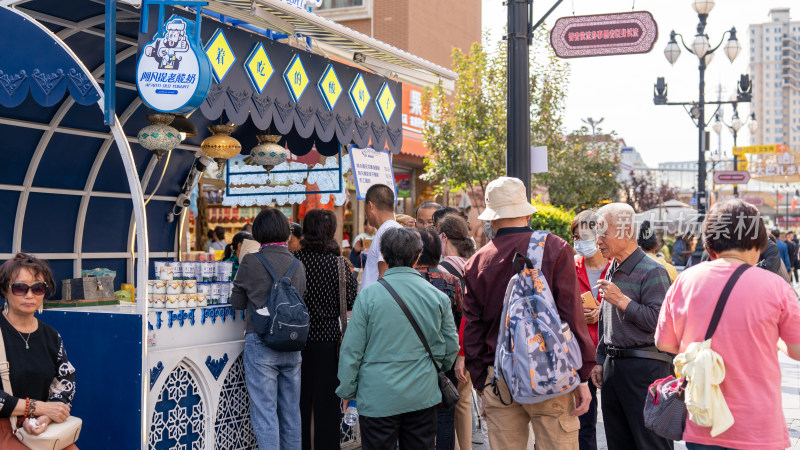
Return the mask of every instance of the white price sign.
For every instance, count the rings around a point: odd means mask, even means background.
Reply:
[[[349,152],[356,188],[357,198],[363,201],[367,191],[372,185],[383,184],[392,188],[395,193],[395,198],[397,192],[392,167],[391,156],[388,150],[378,151],[371,148],[362,149],[354,147],[350,147]]]

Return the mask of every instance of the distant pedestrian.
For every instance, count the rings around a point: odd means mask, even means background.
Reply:
[[[677,277],[678,273],[674,266],[661,257],[658,256],[656,252],[658,247],[658,239],[651,227],[650,221],[644,220],[640,226],[638,236],[637,242],[640,248],[650,257],[661,263],[666,270],[672,283]],[[707,255],[704,251],[702,261],[704,261]]]
[[[530,426],[535,434],[537,447],[551,449],[577,449],[579,424],[578,417],[588,410],[591,398],[587,382],[594,362],[592,353],[593,345],[587,329],[581,305],[572,249],[566,241],[552,233],[548,234],[544,242],[541,272],[550,287],[561,320],[567,323],[580,348],[584,365],[577,371],[582,382],[570,392],[542,402],[533,404],[520,404],[510,398],[507,380],[496,376],[493,369],[506,288],[515,272],[513,261],[515,253],[527,254],[533,231],[528,225],[531,215],[538,211],[530,204],[524,184],[517,178],[501,177],[490,182],[486,191],[486,209],[477,219],[491,222],[491,227],[496,233],[494,239],[478,251],[467,263],[465,274],[466,287],[464,305],[465,324],[464,335],[465,361],[475,387],[483,398],[491,448],[498,450],[518,450],[526,448]]]
[[[457,277],[439,267],[440,260],[442,255],[442,242],[437,232],[431,228],[422,228],[419,232],[423,245],[422,251],[415,267],[422,277],[443,293],[449,297],[454,323],[454,329],[458,329],[462,320],[463,287]],[[437,410],[437,427],[436,450],[453,450],[455,446],[455,406],[448,409],[441,407]],[[450,369],[445,372],[455,387],[459,384],[454,370]]]
[[[437,406],[442,400],[434,365],[415,331],[398,304],[384,285],[374,282],[361,291],[355,303],[350,321],[342,343],[338,370],[339,386],[335,392],[344,400],[357,399],[361,442],[363,450],[394,450],[398,446],[402,450],[433,449],[436,436]],[[423,249],[419,234],[414,230],[396,227],[383,233],[380,248],[383,260],[388,267],[382,279],[396,291],[417,323],[440,367],[445,371],[451,368],[458,352],[458,339],[449,298],[421,276],[413,267]]]
[[[767,246],[762,250],[757,265],[755,266],[763,268],[773,273],[781,275],[781,270],[780,270],[782,263],[778,246],[776,242],[778,240],[770,233],[768,233],[768,239]]]
[[[225,240],[225,236],[226,232],[224,228],[218,225],[214,230],[214,235],[215,239],[210,245],[210,250],[215,250],[224,251],[227,244]]]
[[[310,319],[309,335],[306,346],[302,351],[300,408],[302,420],[302,449],[307,450],[312,449],[311,428],[313,413],[313,448],[317,450],[340,449],[340,430],[339,399],[334,392],[337,386],[338,346],[341,337],[340,316],[340,276],[345,282],[345,306],[351,310],[357,293],[357,283],[350,270],[342,264],[339,247],[335,240],[337,220],[333,212],[321,209],[312,209],[305,214],[301,250],[294,253],[306,269],[306,292],[303,298],[309,311]]]
[[[302,237],[303,233],[303,229],[301,225],[294,222],[290,222],[290,234],[289,238],[287,242],[287,247],[290,252],[295,252],[301,250],[301,245],[300,241]]]
[[[437,221],[437,227],[443,246],[443,258],[438,267],[454,275],[464,289],[464,272],[467,261],[476,251],[474,243],[469,235],[467,223],[461,215],[449,214]],[[455,408],[455,429],[459,450],[472,450],[472,383],[469,373],[465,367],[463,344],[464,319],[463,314],[459,326],[459,352],[454,367],[454,372],[458,381],[457,385],[460,399]]]
[[[362,290],[378,280],[389,267],[384,260],[381,251],[381,239],[383,234],[390,229],[403,227],[394,220],[395,193],[389,186],[377,184],[370,187],[365,196],[365,210],[368,221],[377,230],[369,248],[361,285]]]
[[[230,302],[235,309],[245,311],[245,331],[244,358],[245,378],[250,399],[250,418],[260,450],[297,450],[301,448],[300,379],[301,351],[282,352],[267,347],[254,329],[251,311],[261,309],[268,300],[274,281],[266,269],[254,254],[246,254],[242,259],[234,284]],[[286,247],[290,232],[288,219],[278,210],[271,208],[260,212],[253,222],[253,236],[261,245],[260,251],[279,276],[285,275],[296,260]],[[291,277],[291,283],[300,296],[304,296],[306,289],[306,275],[304,266],[300,263]]]
[[[597,246],[597,225],[599,218],[592,210],[585,210],[576,215],[571,224],[571,231],[577,256],[575,262],[581,295],[590,297],[590,301],[582,299],[584,317],[593,343],[595,351],[598,343],[598,323],[600,311],[599,285],[598,281],[604,278],[610,263],[608,259],[604,257]],[[591,401],[588,411],[580,416],[579,446],[580,450],[597,450],[596,428],[597,422],[597,387],[589,383]]]
[[[235,279],[240,263],[242,255],[242,245],[245,240],[252,240],[253,238],[251,233],[244,231],[240,231],[239,233],[235,234],[231,241],[231,243],[226,246],[224,251],[223,260],[233,263],[232,275]]]
[[[418,229],[434,226],[433,213],[442,207],[440,204],[432,201],[426,201],[418,205],[415,216],[415,224]]]
[[[598,245],[604,257],[614,258],[603,280],[599,280],[599,294],[602,298],[597,355],[597,364],[592,371],[592,380],[601,391],[601,405],[606,437],[609,450],[664,450],[673,448],[673,442],[661,437],[644,427],[643,410],[648,387],[654,380],[667,377],[671,371],[672,356],[658,351],[653,337],[662,303],[670,283],[666,269],[656,260],[647,256],[637,243],[635,213],[632,207],[623,203],[612,203],[602,207],[596,212],[601,219],[598,229]]]
[[[714,402],[710,416],[712,427],[698,425],[692,420],[687,419],[683,437],[689,450],[734,448],[739,449],[774,449],[791,447],[791,442],[782,408],[781,373],[777,347],[796,360],[800,360],[800,312],[795,291],[776,275],[760,268],[749,268],[743,272],[731,291],[711,341],[703,341],[722,290],[735,271],[743,265],[753,266],[767,244],[767,231],[759,212],[755,207],[737,198],[714,204],[706,216],[702,231],[703,244],[713,260],[682,272],[669,290],[660,313],[655,339],[659,349],[671,353],[682,353],[676,360],[692,361],[697,369],[706,370],[712,377],[693,377],[688,387],[686,401],[698,410],[711,405],[715,391],[721,392],[722,402]],[[726,420],[725,407],[731,412],[730,420]],[[742,217],[743,223],[732,219]]]
[[[360,233],[354,238],[352,250],[349,256],[350,261],[356,269],[362,269],[366,266],[367,254],[368,247],[364,247],[367,240],[370,245],[377,231],[378,230],[370,225],[368,219],[364,218],[364,232]]]

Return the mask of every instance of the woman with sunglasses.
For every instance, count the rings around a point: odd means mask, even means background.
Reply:
[[[50,295],[55,291],[55,285],[50,268],[45,262],[31,255],[19,252],[14,258],[5,262],[0,268],[0,293],[5,299],[5,306],[0,318],[0,326],[10,370],[10,378],[13,396],[0,390],[0,418],[17,417],[19,425],[31,434],[38,435],[45,431],[51,422],[62,423],[68,418],[75,390],[75,369],[68,361],[61,337],[57,331],[35,317],[34,313],[42,308],[45,294]],[[26,449],[14,436],[9,420],[0,420],[0,449]],[[78,449],[73,444],[66,449]]]

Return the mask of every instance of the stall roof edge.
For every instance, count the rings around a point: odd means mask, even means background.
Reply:
[[[455,72],[429,61],[309,11],[303,10],[278,0],[211,0],[205,9],[231,16],[257,26],[269,23],[270,28],[290,35],[299,34],[312,38],[319,49],[327,53],[331,53],[367,68],[379,74],[423,87],[440,82],[450,91],[458,76]]]

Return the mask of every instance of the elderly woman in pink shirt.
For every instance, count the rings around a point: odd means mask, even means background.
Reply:
[[[725,449],[783,449],[791,445],[781,403],[781,373],[778,358],[778,346],[793,359],[800,359],[800,311],[797,296],[789,284],[777,275],[760,268],[754,267],[745,270],[733,288],[711,341],[711,348],[723,358],[726,376],[719,386],[734,420],[733,426],[713,438],[709,427],[702,427],[687,419],[684,437],[688,450]],[[681,273],[668,291],[661,310],[655,337],[658,349],[670,353],[684,352],[689,344],[702,341],[723,288],[737,267],[743,264],[754,266],[767,243],[767,231],[756,207],[737,199],[716,203],[708,213],[702,229],[703,245],[713,260],[692,267]]]

